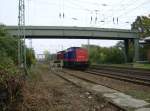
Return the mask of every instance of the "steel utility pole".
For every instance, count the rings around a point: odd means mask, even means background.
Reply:
[[[29,45],[32,50],[32,39],[29,39]]]
[[[25,35],[25,1],[23,0],[19,0],[18,11],[18,61],[19,67],[23,67],[26,71],[26,53],[25,38],[26,40]]]

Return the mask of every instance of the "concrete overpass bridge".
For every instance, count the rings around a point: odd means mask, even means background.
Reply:
[[[54,38],[69,39],[98,39],[115,40],[124,40],[125,46],[125,51],[127,61],[128,59],[128,52],[129,40],[131,40],[134,42],[135,52],[135,61],[138,61],[139,55],[139,38],[137,32],[129,30],[119,29],[101,28],[83,27],[76,27],[52,26],[25,26],[25,28],[26,38],[39,39],[43,39],[47,38],[50,39]],[[9,33],[13,36],[17,36],[18,34],[18,26],[8,26],[6,27]]]

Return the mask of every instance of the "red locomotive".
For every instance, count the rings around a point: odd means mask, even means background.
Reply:
[[[58,52],[57,55],[57,60],[62,60],[64,65],[64,67],[77,67],[84,68],[88,67],[89,64],[88,53],[87,49],[79,47],[73,47],[69,48],[67,50]]]
[[[64,55],[65,51],[60,51],[58,52],[57,53],[57,60],[63,60],[64,59]]]

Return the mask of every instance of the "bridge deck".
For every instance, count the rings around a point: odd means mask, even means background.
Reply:
[[[27,26],[25,27],[26,31],[26,38],[55,38],[72,39],[112,39],[116,40],[133,39],[138,38],[137,32],[129,30],[119,29],[104,28],[100,28],[82,27],[72,27],[54,26]],[[8,31],[11,35],[16,36],[18,35],[18,27],[16,26],[7,26]]]

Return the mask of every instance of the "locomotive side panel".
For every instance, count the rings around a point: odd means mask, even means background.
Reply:
[[[87,67],[88,65],[88,53],[87,49],[86,49],[79,47],[73,47],[69,48],[65,51],[61,51],[57,53],[58,58],[57,56],[57,58],[60,60],[63,60],[64,67],[70,67],[74,68],[79,67]]]
[[[76,52],[76,62],[87,62],[88,60],[88,51],[86,49],[80,48],[81,49],[77,49]]]

